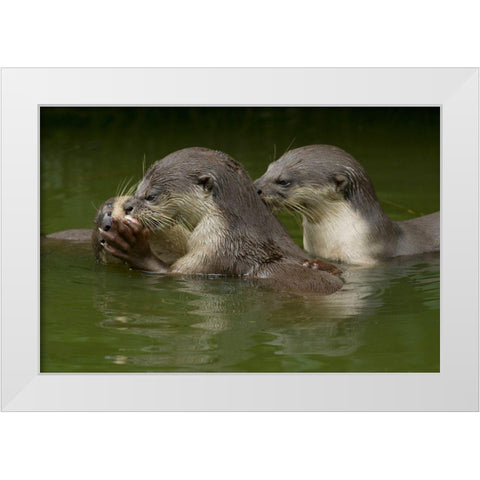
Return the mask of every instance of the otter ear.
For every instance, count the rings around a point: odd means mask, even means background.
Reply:
[[[214,183],[214,181],[212,177],[208,175],[203,175],[199,177],[198,178],[198,184],[203,186],[204,191],[209,192],[213,189]]]
[[[349,181],[347,176],[343,174],[337,174],[334,176],[335,188],[337,192],[344,192],[346,188],[348,185]]]

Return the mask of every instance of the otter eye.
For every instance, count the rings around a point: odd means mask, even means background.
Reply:
[[[276,184],[280,185],[285,187],[290,185],[291,183],[290,181],[286,180],[282,180],[278,179],[277,181],[276,179]]]
[[[147,201],[152,201],[156,199],[158,195],[156,194],[151,194],[145,197]]]

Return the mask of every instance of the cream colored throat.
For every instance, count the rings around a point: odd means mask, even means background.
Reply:
[[[210,215],[205,216],[198,224],[188,238],[187,247],[187,253],[172,265],[172,271],[189,274],[200,273],[218,273],[220,272],[205,271],[206,266],[208,270],[209,264],[217,264],[216,259],[218,255],[222,256],[224,239],[224,233],[228,230],[223,217],[214,210]]]
[[[367,221],[348,204],[344,202],[335,202],[334,204],[330,204],[328,210],[322,212],[321,217],[314,222],[310,221],[303,217],[304,237],[304,249],[311,255],[351,264],[366,265],[375,263],[375,246],[370,243],[369,237],[370,229]]]

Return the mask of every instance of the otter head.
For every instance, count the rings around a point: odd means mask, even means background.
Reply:
[[[178,223],[183,224],[188,230],[193,230],[205,216],[216,212],[226,190],[232,188],[235,179],[238,175],[245,174],[238,163],[226,154],[205,148],[195,147],[181,150],[171,154],[153,164],[148,170],[132,198],[125,203],[125,213],[136,218],[150,231],[158,231]]]
[[[314,222],[337,206],[350,206],[354,208],[362,195],[367,195],[376,201],[373,185],[362,166],[350,155],[338,147],[326,145],[314,145],[295,149],[288,152],[276,161],[270,164],[265,174],[254,182],[257,192],[268,206],[274,210],[288,210],[300,213],[308,220]]]
[[[123,218],[124,214],[124,203],[131,197],[125,196],[119,196],[117,197],[112,197],[105,201],[97,210],[94,220],[94,227],[91,240],[94,254],[96,261],[103,263],[109,263],[112,261],[118,261],[105,250],[102,246],[103,240],[99,232],[99,229],[106,231],[110,230],[112,223],[112,218]]]

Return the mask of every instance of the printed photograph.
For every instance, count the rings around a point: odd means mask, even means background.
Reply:
[[[40,106],[40,369],[42,373],[207,372],[346,372],[440,372],[440,172],[441,112],[439,107],[292,107]]]

